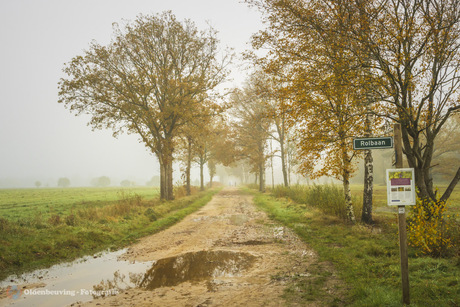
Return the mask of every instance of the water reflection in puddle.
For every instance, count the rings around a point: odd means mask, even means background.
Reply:
[[[200,251],[188,253],[174,257],[166,258],[158,260],[146,274],[140,283],[140,287],[150,290],[165,286],[174,286],[187,281],[192,282],[198,282],[211,279],[217,277],[229,277],[241,275],[242,271],[249,269],[255,261],[256,257],[247,253],[224,251]]]
[[[211,291],[217,277],[226,277],[239,276],[254,264],[256,257],[248,253],[225,251],[204,251],[192,252],[173,257],[166,258],[156,261],[132,263],[116,259],[127,250],[120,250],[115,252],[106,252],[97,257],[86,257],[70,263],[57,265],[45,270],[40,270],[17,277],[12,275],[0,283],[0,288],[14,287],[23,284],[42,284],[39,288],[31,289],[32,293],[21,292],[18,298],[4,298],[0,300],[0,306],[60,306],[69,305],[73,303],[89,301],[95,298],[112,294],[134,287],[138,287],[148,290],[166,286],[174,286],[187,281],[193,283],[204,281],[208,281],[208,287]]]
[[[41,284],[40,288],[32,289],[32,293],[27,294],[27,292],[23,290],[17,299],[5,298],[0,301],[0,306],[64,306],[79,301],[83,302],[92,300],[97,295],[93,295],[96,290],[103,290],[94,285],[101,283],[101,280],[109,280],[116,276],[133,276],[136,274],[144,274],[146,270],[152,266],[153,261],[132,263],[128,261],[118,260],[117,258],[126,252],[126,248],[118,251],[101,253],[98,257],[88,256],[69,263],[55,265],[48,269],[39,270],[19,276],[10,276],[0,283],[0,288],[15,287],[22,284]],[[125,279],[123,283],[119,283],[117,289],[124,289],[135,286],[135,280]]]

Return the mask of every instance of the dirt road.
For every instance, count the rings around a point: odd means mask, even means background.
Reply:
[[[292,232],[268,219],[265,213],[257,210],[253,204],[251,196],[244,195],[235,188],[226,188],[217,195],[203,208],[167,230],[144,238],[136,244],[130,247],[122,257],[133,261],[143,261],[156,260],[156,263],[148,273],[142,276],[129,276],[136,280],[139,287],[123,291],[115,296],[100,298],[84,304],[75,304],[72,306],[277,306],[296,305],[297,301],[287,301],[281,297],[285,288],[295,279],[318,278],[312,272],[312,267],[318,268],[317,256]],[[322,272],[328,271],[322,281],[322,291],[331,295],[313,296],[310,306],[328,306],[336,295],[340,284],[329,265],[320,264]],[[307,295],[304,289],[294,287],[294,296]],[[116,277],[109,286],[113,287],[117,282]],[[100,284],[102,289],[108,285]]]

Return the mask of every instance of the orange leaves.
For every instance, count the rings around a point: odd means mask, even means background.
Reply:
[[[300,162],[300,170],[305,176],[315,177],[328,174],[343,180],[343,175],[353,172],[351,137],[363,134],[363,102],[368,94],[365,89],[372,86],[361,86],[360,82],[366,75],[351,47],[352,42],[342,30],[344,24],[356,22],[355,17],[349,18],[342,4],[331,1],[291,1],[259,0],[261,1],[247,1],[258,6],[266,16],[267,28],[253,38],[253,48],[267,48],[269,51],[265,57],[258,61],[266,72],[277,75],[287,85],[278,91],[285,101],[283,108],[288,114],[287,123],[297,131],[298,154]],[[369,84],[373,80],[367,77]]]

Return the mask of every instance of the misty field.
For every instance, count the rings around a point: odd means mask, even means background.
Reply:
[[[66,188],[22,189],[0,189],[0,216],[10,220],[14,220],[33,217],[40,214],[42,218],[47,218],[54,214],[63,215],[67,215],[73,211],[90,207],[99,207],[107,205],[108,203],[131,197],[135,195],[139,196],[146,200],[152,199],[157,197],[159,192],[157,188],[147,187],[119,188],[118,187],[96,188],[91,188]]]
[[[34,269],[48,266],[63,261],[72,260],[81,256],[91,254],[107,249],[116,249],[131,243],[143,236],[165,229],[208,202],[217,191],[216,189],[197,193],[171,201],[160,201],[158,189],[146,188],[79,188],[57,189],[22,189],[0,190],[0,280],[11,274],[17,274]]]

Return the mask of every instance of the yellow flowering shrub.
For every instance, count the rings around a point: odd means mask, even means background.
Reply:
[[[445,255],[446,251],[453,247],[453,243],[448,232],[450,225],[449,226],[450,216],[446,215],[447,207],[446,203],[418,199],[416,204],[412,209],[408,219],[408,241],[409,245],[419,248],[422,253],[433,256],[438,257]]]

